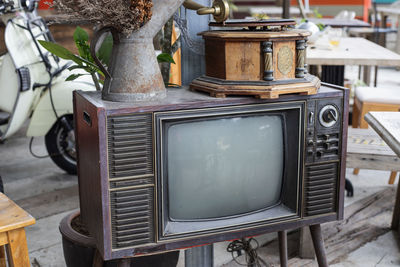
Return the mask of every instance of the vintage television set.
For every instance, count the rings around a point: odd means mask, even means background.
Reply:
[[[156,253],[199,245],[338,220],[343,217],[344,180],[348,103],[348,90],[324,84],[316,95],[285,95],[277,99],[257,99],[253,97],[214,98],[202,93],[194,92],[184,88],[168,90],[166,98],[153,102],[115,103],[102,100],[100,93],[76,91],[74,95],[75,118],[78,149],[78,166],[81,215],[96,243],[98,249],[105,260],[130,256]]]

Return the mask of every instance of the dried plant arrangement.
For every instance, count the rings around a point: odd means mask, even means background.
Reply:
[[[101,27],[105,27],[109,26],[113,27],[125,35],[128,35],[142,26],[151,19],[152,14],[151,10],[153,6],[152,0],[54,0],[53,6],[61,13],[67,16],[70,21],[86,21],[90,23],[96,24]]]

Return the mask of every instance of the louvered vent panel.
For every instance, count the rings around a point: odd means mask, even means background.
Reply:
[[[117,178],[142,175],[153,173],[152,148],[152,117],[150,114],[143,115],[108,117],[108,141],[109,163],[109,178]]]
[[[154,180],[153,161],[152,114],[142,114],[144,115],[120,116],[108,117],[108,147],[110,198],[111,214],[112,241],[114,249],[131,247],[154,242]]]
[[[154,206],[153,208],[154,191],[153,187],[148,187],[144,188],[139,188],[127,190],[115,191],[110,192],[111,196],[112,230],[113,248],[124,248],[154,242],[154,231],[153,222]]]
[[[308,216],[318,215],[333,212],[336,210],[337,189],[338,167],[338,163],[329,163],[327,164],[323,164],[310,166],[306,167],[305,188],[305,215]]]

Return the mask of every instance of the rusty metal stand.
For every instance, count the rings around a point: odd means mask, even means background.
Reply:
[[[309,226],[315,251],[319,267],[328,267],[327,259],[325,250],[323,237],[322,235],[320,223],[315,225],[311,225]]]
[[[279,231],[278,233],[279,245],[280,261],[281,267],[287,267],[288,265],[288,261],[287,242],[287,231],[285,230],[283,231]]]

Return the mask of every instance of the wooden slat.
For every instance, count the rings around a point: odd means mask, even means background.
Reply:
[[[347,158],[346,160],[348,168],[357,168],[366,169],[383,170],[400,171],[400,159],[384,141],[371,129],[367,129],[349,128]]]

